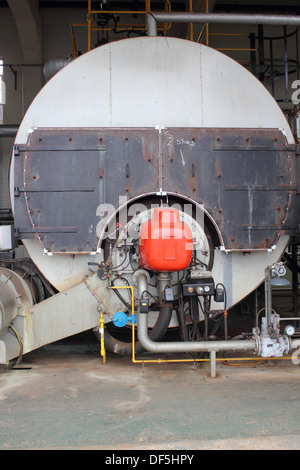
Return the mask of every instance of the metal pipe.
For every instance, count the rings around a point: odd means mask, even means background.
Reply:
[[[91,49],[91,21],[92,23],[91,8],[92,10],[91,0],[88,0],[88,12],[87,16],[88,30],[88,51],[92,50]]]
[[[171,273],[169,272],[162,272],[157,275],[158,286],[158,290],[159,302],[162,303],[164,302],[164,292],[166,287],[170,287],[171,285]]]
[[[157,36],[157,26],[156,19],[151,12],[149,14],[148,12],[146,16],[147,30],[147,35],[152,37]]]
[[[20,125],[9,125],[5,124],[7,125],[0,125],[0,138],[5,137],[15,137],[17,133],[19,126]]]
[[[300,16],[292,15],[271,15],[249,14],[199,13],[188,13],[190,12],[179,13],[175,12],[171,13],[147,13],[147,28],[148,36],[157,36],[157,22],[186,23],[223,23],[227,24],[231,23],[238,24],[253,24],[284,25],[300,25]]]
[[[209,25],[207,22],[205,25],[205,43],[208,47],[209,45]],[[206,0],[205,9],[205,13],[209,13],[209,0]]]
[[[278,321],[299,321],[300,318],[298,317],[281,317],[283,318],[279,318]]]
[[[148,335],[148,315],[146,314],[139,313],[138,318],[137,332],[139,341],[143,348],[153,353],[179,353],[196,352],[219,351],[228,351],[247,350],[256,351],[257,347],[256,340],[252,340],[214,341],[177,342],[155,342],[150,339]]]
[[[264,282],[265,300],[265,309],[268,327],[271,327],[271,320],[272,300],[272,295],[270,282],[271,280],[271,270],[272,269],[268,268],[265,271],[266,275],[265,284]]]
[[[247,24],[257,24],[280,25],[300,25],[300,16],[294,15],[271,15],[251,14],[205,13],[190,13],[186,12],[182,13],[172,12],[174,13],[151,13],[157,22],[178,22],[176,23],[184,22],[191,23],[189,22],[200,23],[224,23]]]
[[[193,23],[191,22],[189,26],[190,30],[190,36],[189,38],[192,42],[193,40]],[[192,0],[189,0],[189,12],[192,13],[193,11],[193,4]]]
[[[228,312],[229,311],[225,310],[224,315],[224,334],[225,340],[228,340]]]
[[[149,298],[148,289],[148,284],[150,280],[150,277],[148,272],[144,270],[140,269],[134,273],[133,278],[134,283],[137,285],[136,294],[136,298],[140,300],[140,299],[145,298]]]
[[[100,326],[99,330],[100,336],[100,353],[103,359],[103,364],[106,364],[106,353],[104,339],[104,319],[103,314],[101,311],[100,318]]]

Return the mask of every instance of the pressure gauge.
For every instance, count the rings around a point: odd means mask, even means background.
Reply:
[[[295,333],[295,327],[293,325],[289,325],[287,326],[286,326],[285,330],[285,334],[289,336],[293,336]]]
[[[284,276],[286,272],[286,270],[284,266],[283,265],[279,265],[281,266],[278,266],[277,271],[278,276]]]

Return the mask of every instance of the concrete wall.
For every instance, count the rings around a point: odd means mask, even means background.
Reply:
[[[70,55],[72,46],[70,28],[71,23],[86,23],[86,9],[43,9],[39,12],[33,2],[28,4],[32,8],[35,24],[24,21],[24,17],[18,10],[18,5],[15,9],[7,7],[0,8],[0,57],[5,63],[3,79],[6,86],[6,103],[3,108],[3,124],[19,124],[30,104],[45,82],[42,71],[44,63],[49,60]],[[14,140],[13,138],[0,138],[0,208],[10,207],[8,191],[8,174],[10,157]],[[87,48],[87,28],[76,27],[78,49],[85,52]],[[38,46],[33,51],[33,46],[27,38],[27,34],[32,36],[35,25],[39,33],[38,38],[32,38],[32,42],[39,41],[40,53]],[[26,4],[27,0],[22,0],[22,4]]]

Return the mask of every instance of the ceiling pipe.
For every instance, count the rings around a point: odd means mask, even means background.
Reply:
[[[231,23],[238,24],[253,24],[276,25],[283,25],[287,26],[292,25],[300,26],[300,16],[290,15],[271,15],[249,14],[199,13],[152,13],[153,12],[147,14],[147,30],[149,36],[157,36],[157,22],[162,23],[162,22],[167,23],[169,22],[174,23],[223,23],[227,24]]]

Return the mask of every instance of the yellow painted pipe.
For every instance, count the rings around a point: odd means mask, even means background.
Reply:
[[[177,363],[184,362],[210,362],[209,358],[205,359],[201,358],[201,359],[194,358],[186,359],[152,359],[146,360],[140,359],[136,359],[135,354],[135,325],[136,324],[132,323],[132,362],[135,363],[172,363],[179,362]],[[253,361],[253,365],[256,365],[262,361],[271,360],[287,360],[292,358],[290,357],[279,357],[274,358],[272,357],[268,358],[264,358],[258,357],[257,359],[253,357],[244,357],[242,358],[238,357],[236,358],[216,358],[216,362],[229,362],[233,361],[238,362],[249,361]],[[111,289],[130,289],[132,294],[131,296],[132,304],[132,315],[134,315],[134,290],[133,286],[112,286]]]
[[[193,24],[191,21],[190,26],[190,40],[193,41]],[[189,0],[189,12],[192,13],[193,11],[193,0]]]
[[[206,43],[207,47],[209,44],[209,23],[206,23],[205,31]],[[206,3],[205,10],[207,14],[209,11],[209,2],[210,1],[206,0]]]
[[[99,328],[100,336],[100,353],[103,359],[103,364],[106,364],[106,354],[104,340],[104,321],[103,314],[101,311],[100,320],[100,330]]]

